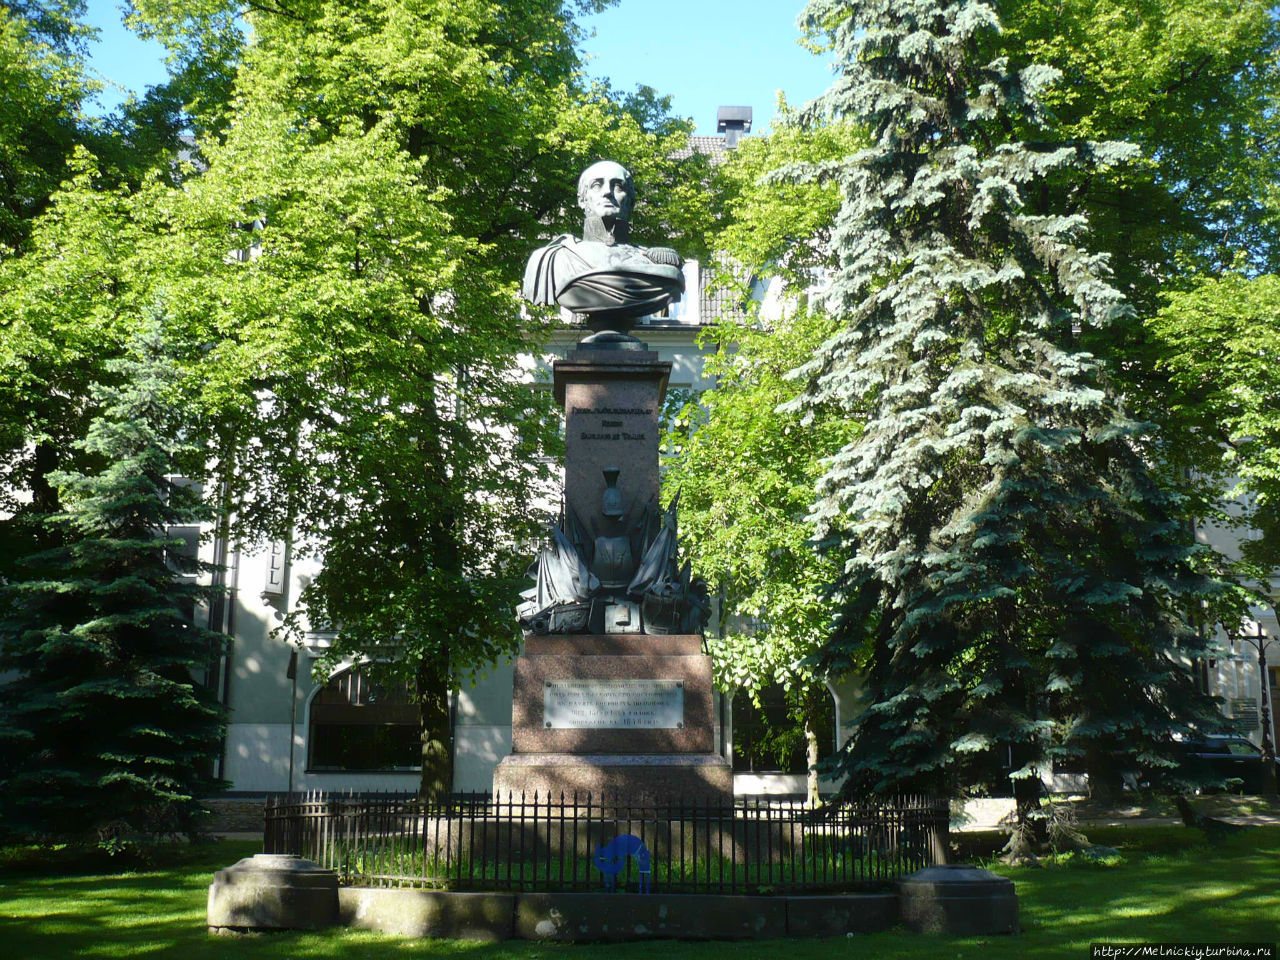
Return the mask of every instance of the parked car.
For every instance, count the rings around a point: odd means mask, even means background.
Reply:
[[[1199,776],[1206,776],[1216,781],[1239,780],[1243,793],[1258,793],[1263,789],[1264,773],[1263,759],[1260,749],[1245,737],[1236,735],[1208,735],[1201,739],[1184,742],[1187,769]],[[1280,776],[1280,759],[1273,761]]]

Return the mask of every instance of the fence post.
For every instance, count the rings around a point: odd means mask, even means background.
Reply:
[[[950,804],[948,798],[942,798],[930,798],[930,809],[927,815],[927,850],[930,862],[928,866],[948,864]]]
[[[266,799],[264,806],[264,852],[269,854],[278,853],[276,832],[277,820],[275,809],[275,798],[269,795]]]

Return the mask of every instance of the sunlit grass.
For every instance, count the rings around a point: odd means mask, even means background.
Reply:
[[[235,958],[239,960],[371,960],[382,957],[440,957],[482,960],[650,960],[658,948],[665,960],[757,960],[775,955],[797,960],[828,960],[833,955],[852,957],[999,960],[1077,960],[1088,955],[1088,943],[1106,940],[1153,941],[1276,941],[1280,927],[1280,828],[1257,828],[1235,836],[1220,846],[1205,846],[1199,833],[1182,828],[1090,830],[1090,839],[1121,848],[1122,861],[1107,866],[1072,858],[1040,868],[996,868],[1018,884],[1024,931],[1015,937],[965,938],[922,937],[901,931],[829,941],[652,944],[562,946],[511,941],[496,946],[442,941],[410,941],[342,930],[311,934],[289,933],[234,940],[206,935],[204,924],[205,897],[213,871],[255,851],[253,843],[233,842],[198,851],[183,865],[131,872],[54,875],[50,873],[0,874],[0,960],[61,960],[65,958]]]

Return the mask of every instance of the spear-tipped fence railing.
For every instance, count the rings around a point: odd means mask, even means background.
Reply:
[[[796,893],[879,888],[920,868],[940,862],[945,852],[949,813],[947,801],[915,795],[869,804],[832,804],[817,808],[792,800],[716,802],[695,799],[656,803],[581,796],[458,794],[433,802],[407,794],[327,794],[319,792],[268,797],[265,810],[265,852],[296,854],[336,871],[346,885],[419,887],[455,890],[534,891],[599,891],[607,882],[596,861],[599,849],[624,833],[638,837],[650,857],[649,890],[685,893]],[[640,858],[629,855],[616,877],[615,889],[639,889]]]

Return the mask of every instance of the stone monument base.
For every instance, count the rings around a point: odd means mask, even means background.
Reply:
[[[730,805],[733,799],[733,776],[728,760],[717,754],[585,754],[541,753],[508,755],[497,765],[494,777],[494,790],[497,795],[521,794],[530,799],[535,792],[541,797],[573,799],[575,792],[580,803],[589,795],[594,799],[621,800],[630,805],[647,801],[676,805],[686,802]]]
[[[493,790],[505,799],[508,794],[572,799],[603,798],[629,804],[645,801],[676,805],[683,801],[716,804],[733,802],[733,781],[730,763],[717,752],[715,699],[711,657],[704,653],[701,635],[577,634],[526,637],[524,652],[516,660],[513,682],[512,754],[502,759],[494,772]]]
[[[211,933],[238,933],[288,929],[318,930],[338,922],[338,876],[335,872],[294,855],[274,854],[257,854],[216,872],[213,883],[209,888],[207,904],[207,924]]]
[[[928,867],[899,880],[897,885],[902,921],[914,932],[938,933],[954,936],[976,936],[992,934],[1010,934],[1018,932],[1018,899],[1013,881],[987,870],[964,864]]]

